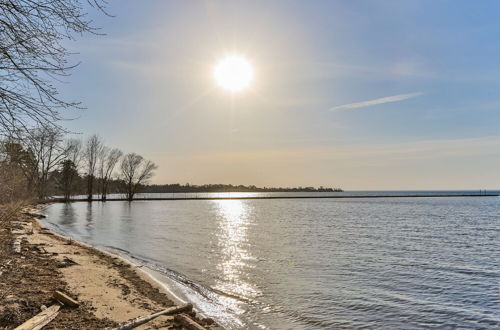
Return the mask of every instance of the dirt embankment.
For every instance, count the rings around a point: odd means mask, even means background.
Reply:
[[[62,308],[58,316],[43,329],[101,329],[115,326],[128,320],[157,312],[174,305],[167,295],[133,266],[117,258],[59,236],[46,229],[40,227],[37,220],[31,215],[19,213],[12,220],[0,222],[0,329],[12,329],[39,313],[43,306],[49,306],[54,303],[53,294],[56,290],[62,291],[77,299],[80,304],[79,308]],[[172,316],[161,316],[138,329],[182,329],[173,320]],[[216,328],[215,324],[209,325],[211,320],[197,320],[198,323],[203,324],[208,328]],[[194,311],[189,317],[194,318]]]

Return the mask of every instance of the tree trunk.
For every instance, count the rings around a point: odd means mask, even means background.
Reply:
[[[106,201],[107,195],[107,190],[108,186],[107,188],[108,183],[107,180],[103,179],[102,186],[102,192],[101,199],[102,201]]]
[[[92,201],[93,193],[93,179],[94,181],[93,175],[89,175],[88,180],[88,187],[87,191],[88,193],[88,198],[87,198],[90,203]]]
[[[132,201],[133,199],[134,194],[132,181],[129,181],[128,185],[127,189],[128,187],[127,197],[129,201]]]

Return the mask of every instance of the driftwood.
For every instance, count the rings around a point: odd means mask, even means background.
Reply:
[[[177,314],[182,312],[191,311],[194,305],[188,303],[184,305],[172,307],[156,313],[146,316],[137,318],[129,321],[112,330],[124,330],[133,329],[154,319],[160,316]]]
[[[187,316],[182,314],[175,315],[174,322],[180,325],[185,329],[190,330],[206,330],[206,328],[196,322]]]
[[[48,253],[44,247],[42,246],[35,246],[36,250],[37,250],[42,254],[48,254]]]
[[[52,297],[61,303],[66,306],[73,307],[78,307],[79,305],[79,303],[75,300],[60,291],[55,291]]]
[[[24,236],[20,236],[16,237],[13,243],[13,249],[15,253],[21,253],[21,245],[22,241],[24,238]]]
[[[41,219],[42,218],[46,218],[47,216],[43,214],[38,213],[35,211],[36,212],[32,212],[26,211],[28,212],[23,212],[23,214],[28,216],[37,218]]]
[[[37,330],[41,329],[46,325],[52,321],[58,314],[61,307],[59,304],[55,304],[45,309],[40,313],[14,329],[15,330]]]
[[[65,256],[64,255],[63,260],[64,262],[69,265],[78,265],[78,263],[71,259]]]

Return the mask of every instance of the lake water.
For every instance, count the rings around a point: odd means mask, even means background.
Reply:
[[[55,204],[46,208],[47,224],[55,230],[96,246],[111,248],[127,255],[155,272],[179,297],[193,301],[204,313],[217,319],[227,328],[274,329],[390,328],[500,328],[500,197],[474,197],[426,198],[412,198],[225,200],[151,201]]]

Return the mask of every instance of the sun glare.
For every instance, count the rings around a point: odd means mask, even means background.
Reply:
[[[214,79],[220,87],[231,92],[239,92],[249,87],[252,82],[254,75],[253,68],[247,59],[238,55],[229,55],[220,60],[216,65],[214,69]]]

